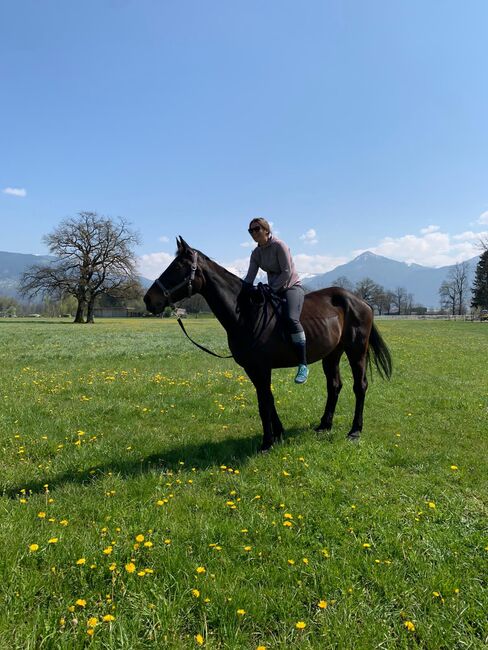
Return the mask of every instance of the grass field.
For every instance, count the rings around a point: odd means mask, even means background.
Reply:
[[[0,529],[0,649],[109,648],[231,649],[322,648],[486,648],[488,643],[487,534],[488,327],[485,323],[380,321],[378,325],[393,354],[394,374],[390,383],[374,375],[366,400],[364,433],[358,446],[344,440],[354,412],[349,368],[343,365],[343,386],[332,436],[312,432],[324,408],[324,382],[320,365],[313,366],[308,384],[295,387],[292,370],[275,371],[273,385],[278,408],[287,432],[285,441],[264,456],[257,453],[262,434],[252,386],[232,360],[217,360],[199,351],[186,340],[173,320],[98,321],[93,327],[57,322],[0,322]],[[214,320],[188,320],[187,327],[197,340],[224,354],[227,350],[223,331]]]

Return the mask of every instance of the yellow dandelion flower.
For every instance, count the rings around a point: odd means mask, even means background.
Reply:
[[[153,542],[151,541],[147,541],[145,542],[144,543],[144,547],[149,548],[153,547]]]
[[[263,645],[259,645],[256,650],[266,650],[266,646]]]
[[[98,623],[98,619],[95,617],[90,617],[87,622],[88,627],[95,627]]]
[[[192,589],[191,593],[195,598],[199,598],[200,596],[200,591],[197,589]]]
[[[77,565],[84,565],[86,563],[86,559],[84,558],[79,558],[76,562]]]
[[[196,643],[199,645],[203,645],[204,643],[204,639],[202,635],[200,634],[198,634],[194,636]]]
[[[48,541],[49,544],[56,544],[58,542],[58,538],[54,537],[52,539],[51,537]]]
[[[293,565],[295,564],[295,560],[293,559],[288,559],[287,562],[289,565]]]
[[[296,629],[302,630],[303,629],[306,627],[306,623],[302,621],[298,621],[295,625]]]
[[[412,632],[416,629],[414,624],[412,621],[408,620],[404,622],[404,625],[408,631]]]
[[[59,522],[61,526],[67,526],[69,524],[68,520],[64,519]]]
[[[170,545],[171,543],[171,539],[165,539],[164,542],[165,545]]]
[[[320,600],[317,605],[320,609],[326,609],[328,605],[327,601],[323,600]]]
[[[143,534],[138,534],[135,538],[135,540],[139,543],[143,542],[145,538]]]
[[[103,554],[108,555],[112,554],[113,548],[112,546],[109,546],[104,549],[103,550]]]
[[[128,573],[132,573],[135,572],[136,568],[134,563],[132,562],[128,562],[130,563],[125,564],[125,568]]]
[[[29,545],[29,551],[31,552],[35,552],[39,549],[39,545],[35,543],[33,543]]]
[[[293,525],[291,521],[287,520],[283,522],[283,526],[286,527],[292,527]]]
[[[115,616],[111,615],[112,614],[107,614],[102,617],[102,620],[105,622],[111,622],[115,621]]]
[[[458,466],[454,465],[451,465],[450,468],[451,470],[455,471],[459,469]]]
[[[137,574],[140,577],[142,577],[146,575],[146,571],[144,570],[140,570],[142,571],[138,571]]]
[[[363,548],[368,549],[366,548],[371,548],[371,544],[367,543],[363,543]]]
[[[243,609],[238,609],[236,613],[240,616],[242,616],[246,614],[246,611]]]
[[[434,509],[436,508],[436,506],[435,502],[430,501],[428,502],[427,503],[429,508]]]
[[[248,552],[251,551],[252,547],[253,546],[245,546],[244,549],[244,551]]]
[[[85,607],[86,605],[86,600],[84,599],[78,599],[75,604],[79,606],[80,607]]]
[[[87,629],[87,633],[89,636],[93,636],[94,634],[94,628],[89,628]]]
[[[283,517],[286,519],[293,519],[293,515],[289,513],[284,513]]]
[[[109,570],[112,571],[114,571],[116,568],[116,563],[111,563],[109,566]]]
[[[39,517],[37,518],[44,518],[46,517],[46,513],[41,511],[42,512],[39,512],[37,516]]]
[[[205,567],[201,566],[200,566],[196,568],[197,575],[198,574],[202,574],[206,573],[206,571]]]

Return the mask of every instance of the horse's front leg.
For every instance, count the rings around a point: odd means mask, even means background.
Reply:
[[[271,390],[271,368],[254,368],[245,368],[247,374],[255,387],[258,401],[258,405],[263,429],[263,438],[261,450],[265,451],[269,449],[275,440],[281,438],[283,431],[283,427],[275,408],[273,396]]]

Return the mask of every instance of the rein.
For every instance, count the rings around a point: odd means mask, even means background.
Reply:
[[[187,285],[188,289],[188,297],[192,297],[192,284],[194,280],[197,269],[198,255],[196,251],[193,251],[193,259],[191,267],[191,271],[189,277],[170,289],[166,288],[159,278],[155,280],[155,284],[162,290],[165,297],[168,301],[170,307],[175,314],[176,312],[176,307],[171,298],[172,294],[183,286]],[[221,355],[214,352],[194,341],[187,333],[180,316],[177,316],[177,321],[185,336],[198,348],[213,356],[220,358],[232,358],[234,355]]]
[[[233,355],[221,355],[212,351],[196,342],[190,337],[186,331],[184,326],[180,317],[178,315],[177,321],[182,330],[186,336],[195,346],[213,356],[220,358],[224,358],[224,359],[233,357]]]

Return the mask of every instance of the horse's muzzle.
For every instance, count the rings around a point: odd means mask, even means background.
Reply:
[[[152,286],[145,295],[143,299],[146,306],[147,311],[155,315],[157,315],[163,312],[166,306],[167,302],[164,297],[159,297],[155,298],[151,293]]]

